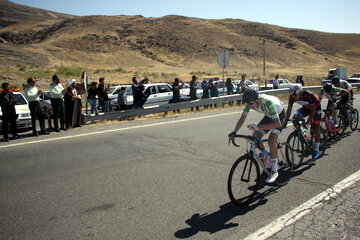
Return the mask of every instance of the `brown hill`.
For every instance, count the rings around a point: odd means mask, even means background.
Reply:
[[[360,34],[336,34],[305,30],[284,28],[277,26],[234,19],[210,20],[178,16],[167,16],[160,18],[145,18],[141,16],[87,16],[81,17],[55,13],[12,3],[4,0],[0,0],[0,33],[0,66],[21,64],[36,65],[47,67],[58,65],[85,67],[96,69],[111,69],[122,68],[133,72],[137,71],[186,74],[195,71],[218,74],[223,70],[217,65],[216,58],[218,53],[225,48],[230,51],[230,64],[226,69],[228,75],[237,75],[241,73],[247,73],[254,77],[261,77],[263,69],[263,40],[265,40],[266,52],[267,74],[276,73],[292,76],[300,73],[310,76],[323,77],[329,67],[347,67],[349,72],[360,71]]]

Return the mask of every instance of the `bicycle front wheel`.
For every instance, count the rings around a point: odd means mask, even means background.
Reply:
[[[351,114],[349,121],[350,123],[350,127],[352,131],[355,131],[358,125],[358,123],[359,119],[358,121],[359,114],[357,109],[354,109]]]
[[[228,193],[230,198],[233,203],[239,206],[243,206],[248,204],[253,198],[255,196],[260,184],[260,174],[259,165],[253,157],[247,154],[238,159],[233,165],[230,171],[228,179]]]
[[[287,140],[287,144],[285,150],[287,160],[293,163],[293,169],[299,168],[301,164],[302,164],[304,156],[304,142],[298,131],[293,131],[289,136]]]
[[[293,167],[294,165],[292,159],[289,159],[286,155],[283,150],[284,148],[285,147],[281,144],[278,144],[278,174],[279,174],[275,182],[278,186],[282,186],[288,183],[288,182],[291,177],[293,171]],[[290,150],[291,148],[292,147],[287,148]],[[282,143],[285,144],[287,145],[287,143]]]

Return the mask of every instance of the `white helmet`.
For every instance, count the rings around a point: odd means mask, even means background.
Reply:
[[[292,95],[295,94],[293,95],[298,95],[302,89],[302,85],[297,83],[292,85],[291,85],[289,89],[290,94]]]

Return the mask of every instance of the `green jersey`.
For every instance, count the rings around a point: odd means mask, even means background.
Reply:
[[[340,96],[341,89],[334,86],[333,85],[332,90],[330,94],[326,93],[324,89],[320,89],[319,94],[319,98],[322,98],[323,95],[331,101],[335,102],[336,101],[341,98],[340,97],[339,94]]]
[[[277,97],[263,94],[261,94],[260,97],[262,103],[255,111],[262,113],[269,117],[273,119],[279,118],[279,114],[284,110],[284,106],[282,102]],[[250,110],[250,106],[247,104],[245,104],[245,107],[242,114],[247,115],[248,114]]]

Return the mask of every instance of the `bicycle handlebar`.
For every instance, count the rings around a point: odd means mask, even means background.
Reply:
[[[269,140],[267,139],[265,139],[263,140],[255,136],[247,135],[236,135],[235,134],[234,139],[231,140],[233,145],[236,147],[240,147],[241,146],[235,143],[235,138],[244,138],[244,139],[256,142],[256,144],[260,143],[261,142],[265,142]],[[229,138],[229,142],[230,144],[230,140]]]

